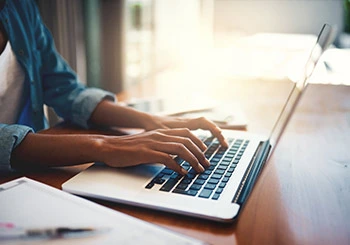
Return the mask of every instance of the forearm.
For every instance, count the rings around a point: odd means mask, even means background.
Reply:
[[[11,156],[11,166],[14,168],[26,168],[43,166],[47,167],[75,165],[90,162],[97,161],[99,152],[99,143],[103,136],[91,135],[50,135],[29,133],[17,148],[13,152]]]
[[[115,103],[110,101],[104,100],[98,104],[96,108],[92,114],[90,118],[90,122],[96,125],[105,126],[109,127],[112,126],[122,127],[137,128],[145,128],[152,123],[152,115],[142,112],[136,110],[125,106],[121,106]]]

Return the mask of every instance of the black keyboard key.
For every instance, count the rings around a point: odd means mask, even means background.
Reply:
[[[175,188],[172,192],[175,193],[181,194],[185,194],[186,191],[182,189]]]
[[[173,170],[168,168],[164,168],[161,172],[163,174],[171,175],[171,174],[175,172]]]
[[[161,178],[155,178],[152,182],[156,183],[157,184],[163,184],[165,181],[165,179]]]
[[[194,184],[201,185],[203,185],[205,182],[205,180],[201,179],[196,179],[194,182]]]
[[[216,186],[215,184],[211,184],[209,183],[204,186],[205,189],[213,190],[217,187]]]
[[[203,143],[207,146],[209,146],[214,138],[212,137],[210,137],[206,139]]]
[[[160,189],[162,191],[166,191],[168,192],[176,185],[177,181],[178,180],[174,179],[170,178]]]
[[[199,195],[199,197],[205,198],[209,198],[211,195],[213,191],[208,189],[203,189]]]
[[[182,179],[180,183],[183,184],[188,184],[192,182],[192,179],[187,178],[183,178],[185,179]]]
[[[154,186],[154,183],[153,182],[149,182],[151,183],[147,184],[145,188],[150,189]]]
[[[181,183],[177,185],[176,188],[177,189],[185,190],[188,186],[188,184],[181,184]]]
[[[188,172],[188,174],[195,174],[196,176],[197,173],[195,169],[191,168]]]
[[[192,179],[191,180],[195,178],[196,176],[196,174],[190,173],[188,173],[188,174],[184,176],[184,178],[188,179]]]
[[[189,189],[194,190],[200,190],[202,186],[197,184],[192,184]]]
[[[198,175],[197,179],[201,179],[205,180],[208,179],[209,175],[203,174],[199,174],[201,175]]]
[[[220,147],[218,150],[218,152],[223,153],[228,149],[228,148],[221,146]]]
[[[222,165],[220,164],[217,169],[226,170],[228,167],[228,165]]]
[[[179,189],[175,189],[174,188],[173,193],[182,194],[193,196],[196,196],[198,192],[199,191],[193,190],[189,190],[187,191]]]
[[[153,179],[157,178],[161,178],[165,175],[161,173],[160,173]]]
[[[214,152],[207,152],[204,154],[207,159],[210,159],[213,153]]]
[[[210,160],[211,164],[212,162],[215,163],[213,162],[218,163],[220,160],[220,158],[214,157]]]
[[[225,182],[221,182],[219,185],[219,188],[223,188],[227,185],[226,184]]]
[[[219,164],[223,166],[224,165],[228,166],[229,164],[230,166],[231,160],[224,160]]]
[[[208,183],[213,184],[218,184],[219,183],[219,179],[211,178],[208,180]]]
[[[214,162],[210,161],[211,166],[217,167],[216,166],[218,165],[219,161],[218,162]]]
[[[221,159],[223,157],[223,153],[216,153],[213,158],[217,158]]]
[[[169,178],[174,179],[177,181],[182,178],[182,175],[178,173],[174,172],[171,176],[171,177]]]
[[[223,190],[224,189],[219,187],[215,192],[217,194],[221,194]]]
[[[232,175],[232,173],[227,173],[226,172],[225,177],[231,177]]]
[[[192,196],[196,196],[198,192],[198,191],[190,189],[191,190],[187,190],[185,194],[188,195]]]
[[[214,174],[216,174],[221,175],[225,173],[225,170],[220,169],[216,169],[218,170],[215,170]]]
[[[228,182],[229,181],[229,177],[224,177],[222,180],[222,182]]]
[[[212,172],[212,170],[208,170],[208,169],[204,171],[203,174],[205,174],[210,175]]]
[[[219,193],[215,193],[212,198],[214,200],[219,200],[217,199],[221,196],[220,195]]]
[[[220,179],[222,178],[222,175],[218,174],[216,174],[214,173],[211,177],[211,178]]]

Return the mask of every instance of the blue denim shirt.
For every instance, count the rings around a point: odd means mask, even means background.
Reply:
[[[17,147],[29,132],[38,131],[48,126],[44,115],[43,106],[45,104],[53,108],[58,115],[64,119],[72,122],[86,128],[88,127],[88,120],[91,114],[99,102],[104,99],[114,100],[114,95],[108,92],[95,88],[87,88],[79,82],[77,76],[62,57],[58,53],[55,48],[53,39],[50,33],[43,23],[38,10],[33,0],[7,0],[5,6],[0,12],[0,20],[3,25],[14,52],[25,74],[25,86],[24,93],[26,104],[23,109],[16,125],[0,124],[0,170],[11,170],[10,161],[12,151]]]

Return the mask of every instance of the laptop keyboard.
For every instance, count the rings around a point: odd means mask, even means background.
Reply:
[[[200,138],[208,148],[205,153],[206,158],[209,160],[211,164],[204,172],[199,174],[193,169],[189,163],[176,156],[175,161],[188,171],[187,175],[183,176],[168,168],[165,168],[146,185],[145,188],[150,189],[156,185],[160,185],[160,191],[169,192],[210,199],[217,200],[220,196],[238,164],[243,154],[249,143],[249,140],[228,138],[229,147],[227,148],[222,147],[216,138],[200,136]]]

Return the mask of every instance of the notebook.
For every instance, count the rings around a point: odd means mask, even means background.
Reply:
[[[62,190],[78,195],[149,208],[185,215],[222,222],[229,222],[237,218],[242,207],[246,201],[262,168],[271,154],[296,107],[306,87],[309,79],[322,53],[332,41],[334,32],[330,25],[325,24],[322,28],[305,66],[305,70],[301,79],[295,83],[269,136],[253,135],[246,131],[223,130],[223,134],[230,143],[227,149],[221,147],[216,139],[207,132],[203,131],[194,131],[208,147],[205,154],[212,165],[201,174],[197,174],[188,163],[179,158],[175,158],[177,162],[190,172],[187,176],[182,176],[159,164],[151,164],[125,168],[110,168],[101,163],[96,163],[66,182],[62,186]]]

